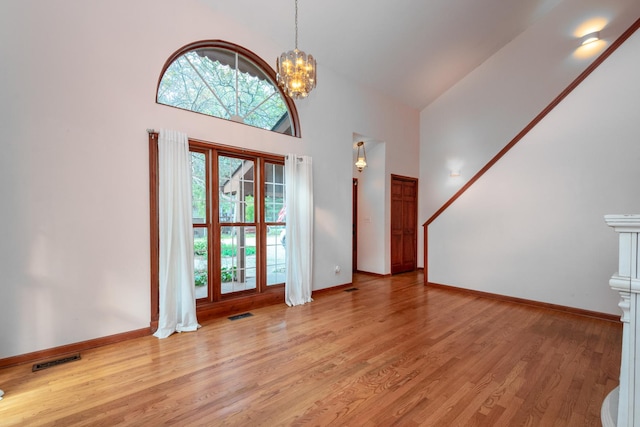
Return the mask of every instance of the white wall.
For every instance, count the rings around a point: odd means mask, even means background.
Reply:
[[[610,44],[640,16],[640,3],[636,0],[563,0],[524,32],[420,113],[420,185],[419,218],[421,224],[434,213],[510,141],[587,67],[604,48]],[[601,32],[602,42],[596,45],[596,49],[578,49],[580,35],[587,32],[586,22],[605,26]],[[448,172],[455,166],[460,168],[462,178],[451,180]],[[423,259],[422,233],[418,244],[419,260]]]
[[[366,144],[367,166],[362,172],[358,172],[354,165],[354,177],[358,178],[358,240],[357,267],[358,271],[380,274],[386,274],[390,273],[389,251],[390,252],[388,237],[390,233],[390,225],[387,221],[386,212],[389,208],[388,198],[390,182],[390,178],[386,171],[385,163],[386,155],[386,143],[368,139]],[[355,153],[353,162],[355,163]]]
[[[316,216],[314,259],[314,290],[351,282],[351,139],[354,131],[379,137],[395,148],[385,158],[388,173],[418,174],[418,113],[348,82],[319,63],[320,85],[308,99],[298,103],[303,138],[298,139],[154,104],[158,76],[167,57],[183,45],[201,39],[223,39],[245,46],[270,62],[284,48],[238,25],[232,17],[218,16],[196,0],[86,2],[81,0],[29,1],[10,0],[0,4],[0,52],[3,58],[0,88],[0,127],[3,132],[0,172],[0,354],[2,358],[142,328],[149,326],[149,224],[147,128],[181,130],[194,138],[281,154],[291,152],[313,155]],[[334,265],[342,265],[342,274],[334,274]]]
[[[429,280],[433,282],[618,315],[619,296],[608,287],[608,280],[617,267],[617,234],[603,223],[604,214],[640,213],[640,200],[637,185],[640,180],[640,142],[638,130],[640,87],[640,33],[636,33],[593,73],[502,159],[429,227]]]
[[[352,144],[354,132],[366,135],[374,135],[377,139],[386,141],[387,148],[392,146],[395,152],[387,149],[384,158],[379,160],[386,170],[387,181],[395,169],[418,175],[419,115],[417,111],[393,102],[372,92],[363,89],[325,69],[322,78],[323,90],[317,89],[313,96],[298,105],[298,110],[307,120],[302,122],[304,140],[310,140],[309,148],[314,160],[314,192],[315,208],[314,290],[351,282],[352,248],[352,183],[353,157]],[[390,251],[387,241],[382,249],[386,254]],[[335,265],[341,266],[341,274],[335,274]],[[387,218],[385,228],[389,227]],[[384,200],[390,200],[388,195]]]

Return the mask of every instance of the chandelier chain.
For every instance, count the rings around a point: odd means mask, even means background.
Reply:
[[[297,51],[298,47],[298,2],[299,1],[295,0],[295,48]]]

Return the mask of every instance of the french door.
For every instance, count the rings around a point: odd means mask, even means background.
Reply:
[[[284,202],[285,187],[283,159],[274,156],[254,155],[192,143],[191,148],[194,251],[194,261],[196,297],[200,305],[238,296],[266,292],[270,287],[283,286],[285,279],[286,208]]]
[[[194,279],[198,316],[210,316],[281,301],[284,297],[286,242],[285,228],[286,224],[284,157],[198,141],[190,140],[192,183],[192,221],[194,245]],[[157,328],[159,316],[159,197],[157,133],[149,133],[150,230],[150,276],[151,329]]]

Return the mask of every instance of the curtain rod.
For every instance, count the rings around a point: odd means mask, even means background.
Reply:
[[[302,161],[304,160],[303,156],[294,155],[295,159],[298,161]],[[285,159],[289,159],[289,155],[284,155]]]
[[[157,135],[159,132],[152,128],[147,128],[146,131],[151,137],[153,139],[157,138],[156,137],[156,133]],[[304,160],[302,156],[295,155],[296,160],[300,162]],[[287,155],[283,156],[288,159],[290,157]],[[241,152],[242,150],[244,152],[248,150],[241,149]]]

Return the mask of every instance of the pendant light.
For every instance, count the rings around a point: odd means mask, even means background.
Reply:
[[[287,52],[283,52],[277,60],[277,82],[288,96],[295,99],[306,98],[311,90],[316,87],[316,62],[312,55],[308,54],[298,49],[298,1],[295,0],[295,49]]]
[[[363,172],[361,171],[367,166],[366,159],[366,154],[365,150],[364,143],[363,141],[359,141],[357,144],[358,149],[357,154],[357,160],[355,163],[355,165],[359,172]],[[362,155],[361,152],[361,148],[362,150]]]

